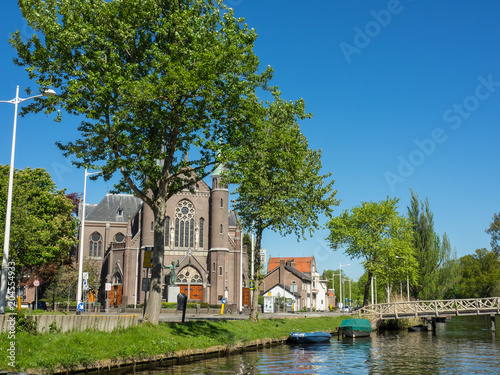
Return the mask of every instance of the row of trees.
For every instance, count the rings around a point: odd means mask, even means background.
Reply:
[[[321,150],[311,150],[297,123],[310,117],[303,100],[284,101],[277,87],[269,86],[274,71],[268,66],[262,70],[253,49],[258,34],[220,0],[97,0],[19,0],[20,11],[35,34],[25,40],[18,30],[9,41],[17,52],[16,65],[23,66],[41,91],[53,86],[60,95],[36,101],[23,108],[23,112],[57,112],[59,122],[63,113],[81,116],[78,139],[58,145],[65,155],[74,157],[77,166],[100,171],[100,175],[92,177],[110,180],[117,172],[121,179],[115,186],[115,192],[132,192],[153,210],[154,216],[154,249],[149,298],[144,320],[155,323],[159,320],[164,249],[163,243],[166,205],[170,197],[210,175],[218,167],[225,165],[224,182],[236,185],[237,206],[242,223],[247,230],[253,227],[256,233],[255,254],[259,254],[263,231],[269,229],[302,237],[319,226],[321,215],[330,215],[334,206],[338,205],[330,175],[321,173]],[[367,203],[329,221],[331,232],[329,239],[333,249],[345,245],[351,257],[362,257],[369,276],[376,275],[388,286],[406,274],[419,287],[425,284],[420,271],[423,266],[415,253],[416,238],[410,228],[412,223],[396,214],[397,199],[388,199],[378,204]],[[432,237],[428,253],[446,248],[448,240]],[[438,253],[438,267],[429,267],[435,273],[448,261]],[[259,256],[255,256],[254,280],[258,285]],[[437,288],[426,284],[418,294]],[[258,307],[254,304],[250,318],[256,319]],[[272,99],[261,101],[259,95]]]
[[[499,231],[499,215],[495,214],[492,222],[486,232],[492,235],[492,251],[480,248],[472,255],[468,255],[458,259],[445,232],[441,237],[434,230],[434,217],[427,199],[419,200],[417,192],[411,191],[411,198],[406,217],[397,212],[398,199],[389,198],[380,202],[365,202],[328,221],[330,232],[328,239],[333,250],[344,248],[346,253],[353,259],[362,259],[366,272],[354,287],[356,296],[361,290],[363,305],[368,304],[370,291],[375,278],[379,287],[385,289],[386,298],[382,300],[388,301],[393,287],[401,293],[405,283],[405,295],[409,294],[411,298],[425,300],[429,299],[487,297],[500,292],[500,255],[498,251]],[[327,274],[339,274],[335,270]],[[406,290],[409,283],[410,291]]]

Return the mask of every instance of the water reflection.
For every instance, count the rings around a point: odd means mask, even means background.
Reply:
[[[140,375],[187,374],[405,374],[499,374],[500,352],[499,343],[490,329],[489,317],[454,318],[446,324],[438,324],[435,332],[398,332],[372,333],[371,338],[345,339],[334,338],[328,343],[309,345],[284,345],[228,357],[212,359],[180,366],[161,367],[136,373]]]

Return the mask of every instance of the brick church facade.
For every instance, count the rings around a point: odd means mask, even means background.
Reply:
[[[249,304],[249,295],[248,264],[246,250],[241,248],[242,233],[238,224],[237,212],[229,210],[229,193],[227,188],[221,184],[219,168],[212,175],[212,188],[201,180],[194,187],[194,193],[186,189],[173,196],[167,203],[164,243],[164,252],[163,300],[168,299],[167,286],[170,282],[170,271],[168,265],[175,264],[175,285],[188,296],[188,300],[219,305],[224,297],[228,304],[233,304],[239,307],[240,295],[244,306]],[[83,250],[84,264],[89,263],[100,271],[99,300],[102,304],[107,297],[111,306],[134,305],[144,302],[145,293],[143,285],[151,271],[143,266],[145,250],[153,246],[153,225],[154,219],[152,210],[139,199],[131,195],[117,194],[107,194],[99,204],[87,204],[86,208]],[[240,290],[240,276],[242,272],[242,288]],[[111,287],[110,291],[105,290],[106,284]]]

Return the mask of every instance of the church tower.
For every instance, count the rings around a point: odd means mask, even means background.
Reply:
[[[223,171],[223,166],[219,165],[214,171],[212,175],[212,188],[210,200],[210,247],[208,257],[208,262],[211,288],[210,289],[210,301],[219,301],[223,298],[227,299],[228,295],[229,267],[229,258],[228,260],[229,248],[228,223],[229,223],[229,195],[228,188],[221,183],[221,175]]]

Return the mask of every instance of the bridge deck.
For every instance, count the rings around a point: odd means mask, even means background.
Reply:
[[[488,297],[490,298],[466,299],[440,300],[398,302],[373,305],[367,306],[361,309],[361,315],[375,315],[381,319],[394,319],[419,317],[424,318],[466,315],[477,315],[500,314],[500,297]]]

